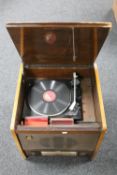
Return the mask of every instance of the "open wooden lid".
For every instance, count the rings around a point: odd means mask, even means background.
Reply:
[[[7,24],[7,28],[14,43],[21,57],[24,64],[31,65],[39,64],[66,65],[89,65],[93,64],[106,38],[109,30],[111,27],[111,23],[109,22],[102,22],[100,23],[15,23]]]

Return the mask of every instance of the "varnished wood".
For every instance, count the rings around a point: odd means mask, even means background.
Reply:
[[[24,29],[22,27],[20,30],[20,49],[21,57],[23,57],[24,53]]]
[[[53,155],[57,155],[55,151],[51,151],[45,150],[47,151],[33,150],[31,151],[25,150],[27,156],[43,156],[41,155],[45,156],[42,154],[42,152],[47,154],[44,154],[50,156]],[[82,150],[84,151],[77,150],[79,151],[71,152],[69,151],[71,154],[72,152],[71,156],[89,156],[87,157],[91,156],[92,152],[93,151]],[[67,155],[65,156],[69,155],[65,153],[69,152],[67,151],[62,151],[61,156],[63,152],[64,156]],[[54,154],[49,154],[49,153],[53,153]]]
[[[13,112],[11,121],[10,130],[11,132],[17,147],[20,153],[25,160],[26,158],[26,156],[19,141],[18,137],[15,131],[17,122],[18,122],[18,119],[20,114],[19,114],[21,109],[19,105],[21,105],[21,99],[20,101],[21,95],[21,91],[22,79],[23,69],[23,65],[21,65],[20,68],[18,80],[16,91],[16,94],[14,102]]]
[[[98,72],[97,66],[94,62],[107,36],[108,32],[111,27],[111,23],[45,23],[34,23],[20,24],[16,23],[14,24],[8,24],[7,28],[14,42],[16,47],[20,54],[23,60],[23,65],[21,65],[20,70],[17,87],[10,129],[12,133],[15,142],[24,159],[28,155],[25,151],[22,146],[23,142],[21,138],[27,135],[31,136],[33,133],[35,138],[40,138],[40,134],[44,137],[47,135],[51,137],[53,134],[55,138],[57,135],[61,135],[66,132],[67,134],[77,138],[76,136],[86,135],[87,142],[88,148],[85,152],[86,153],[90,152],[92,158],[94,158],[99,149],[105,133],[107,129],[107,127],[103,103],[101,89]],[[47,127],[28,127],[21,124],[22,114],[22,110],[25,97],[25,87],[27,80],[40,78],[41,79],[68,79],[72,78],[73,71],[79,73],[82,77],[81,85],[82,91],[83,120],[78,123],[71,126],[52,126],[48,125]],[[92,147],[88,141],[88,138],[95,140],[95,145]],[[73,47],[73,31],[74,33],[74,50]],[[73,55],[75,54],[76,61],[73,60]],[[66,134],[61,137],[65,138]],[[86,145],[84,145],[86,149]]]
[[[108,33],[111,26],[111,23],[65,23],[45,24],[40,23],[36,24],[20,24],[17,23],[13,24],[7,24],[7,28],[16,47],[19,53],[22,57],[23,63],[27,65],[44,64],[61,64],[66,65],[64,64],[72,65],[70,64],[77,65],[91,65],[95,62],[96,57],[100,50],[106,38]],[[46,42],[46,36],[49,32],[53,33],[53,37],[55,34],[56,38],[56,39],[54,43],[49,42],[51,43],[50,44]],[[21,47],[22,45],[20,41],[20,33],[21,29],[23,32],[23,37],[22,41],[24,47],[23,48],[23,56]],[[73,56],[75,51],[75,62]],[[95,44],[96,48],[93,48]],[[74,32],[74,38],[73,35],[73,30]],[[73,46],[73,42],[74,44],[74,49]],[[95,43],[94,45],[94,41],[95,39]],[[95,55],[94,53],[95,50]]]
[[[55,133],[53,134],[61,133],[65,131],[66,131],[71,134],[86,133],[86,134],[93,133],[95,134],[96,133],[101,130],[100,126],[99,124],[94,122],[94,123],[89,122],[85,123],[81,122],[81,123],[75,125],[70,127],[71,126],[64,125],[66,126],[57,126],[41,127],[30,127],[26,126],[18,125],[17,126],[16,132],[19,133],[32,133],[30,132],[37,134],[41,133],[42,134],[51,134]]]
[[[96,112],[98,112],[97,115],[98,120],[99,118],[98,122],[100,122],[102,126],[102,130],[105,131],[107,130],[107,126],[104,107],[102,96],[101,86],[100,83],[98,70],[96,62],[94,65],[94,70],[93,68],[94,72],[95,82],[96,80],[95,84],[96,82],[96,88],[94,94],[94,98],[98,100],[96,101],[95,102],[95,109],[100,109]]]
[[[83,77],[89,77],[91,76],[90,67],[84,67],[68,66],[68,68],[66,64],[66,66],[45,66],[47,67],[39,65],[37,66],[24,67],[25,78],[26,77],[35,78],[54,79],[71,79],[73,75],[73,72],[77,72],[79,74]]]
[[[99,77],[98,69],[96,64],[94,64],[94,69],[96,84],[96,88],[97,88],[95,92],[97,92],[97,97],[95,97],[99,99],[96,99],[100,101],[98,101],[98,105],[96,102],[97,105],[96,105],[97,108],[99,104],[100,113],[101,114],[98,113],[99,116],[100,114],[100,117],[98,116],[99,122],[100,122],[102,126],[101,129],[102,127],[100,134],[100,136],[95,149],[91,157],[93,159],[94,159],[100,147],[103,140],[105,134],[107,130],[107,126],[105,114],[103,102],[101,89]]]
[[[96,145],[97,141],[99,137],[99,132],[98,132],[94,134],[91,133],[87,134],[83,133],[73,134],[67,134],[65,135],[61,133],[55,134],[36,134],[30,133],[32,134],[25,133],[21,134],[20,132],[18,135],[18,136],[22,144],[23,149],[26,150],[49,150],[47,151],[52,150],[61,150],[59,151],[66,150],[72,151],[81,150],[93,151]],[[31,139],[26,139],[29,137],[31,137]]]
[[[21,107],[21,101],[19,100],[21,95],[21,91],[22,81],[23,76],[22,78],[23,74],[23,66],[21,63],[19,74],[17,85],[15,98],[14,101],[13,111],[11,121],[10,129],[13,130],[15,129],[17,121],[17,118],[16,118],[19,114],[19,112],[21,108],[20,105]]]
[[[94,151],[91,156],[91,158],[92,160],[96,158],[95,157],[99,150],[102,142],[104,138],[106,131],[104,129],[100,134],[98,141],[96,145],[96,147]]]
[[[38,27],[36,28],[41,27],[43,28],[43,26],[46,27],[53,27],[53,25],[56,27],[58,27],[58,25],[61,27],[67,26],[71,28],[71,27],[75,26],[73,27],[94,27],[92,28],[97,27],[110,28],[112,27],[112,23],[110,22],[76,22],[78,23],[71,22],[67,22],[69,23],[65,22],[61,23],[57,22],[52,23],[48,22],[45,23],[9,23],[5,26],[8,27],[13,27],[17,28],[18,26],[23,27]],[[38,25],[40,24],[40,26]]]
[[[95,115],[94,104],[92,90],[92,88],[91,79],[87,78],[85,78],[81,81],[82,97],[82,103],[83,121],[86,122],[96,122],[96,117]]]
[[[94,29],[93,33],[94,31],[93,36],[94,43],[93,46],[94,56],[95,58],[98,52],[98,44],[97,40],[98,42],[97,29],[95,27]]]

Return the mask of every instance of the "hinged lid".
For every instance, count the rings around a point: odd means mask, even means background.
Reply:
[[[107,22],[103,22],[105,23],[26,23],[22,24],[22,23],[7,24],[7,28],[14,43],[19,53],[22,58],[24,64],[30,65],[41,64],[50,64],[55,65],[59,64],[70,65],[88,65],[93,64],[106,38],[109,30],[111,27],[111,23]]]

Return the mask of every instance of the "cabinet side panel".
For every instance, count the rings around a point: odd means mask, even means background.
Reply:
[[[92,81],[93,85],[93,89],[94,103],[95,107],[96,117],[97,122],[98,122],[100,123],[102,127],[102,131],[106,131],[107,130],[107,126],[105,113],[103,101],[101,87],[99,77],[98,69],[96,64],[94,64],[94,69],[93,67],[92,73],[95,75],[91,77],[94,77]]]
[[[93,88],[94,100],[95,108],[97,123],[98,121],[101,125],[101,130],[100,135],[98,141],[96,145],[96,147],[92,155],[91,159],[94,159],[100,147],[103,140],[105,134],[107,130],[107,126],[105,113],[104,108],[102,95],[100,82],[99,77],[98,69],[96,64],[94,64],[94,67],[92,73],[95,75],[93,76],[94,78],[92,82],[93,82]]]
[[[16,144],[19,151],[24,159],[26,158],[26,157],[23,151],[19,141],[17,135],[15,131],[16,125],[17,125],[20,118],[22,108],[23,100],[23,90],[22,92],[23,88],[22,80],[23,76],[23,65],[21,65],[20,68],[18,80],[16,91],[16,95],[15,96],[13,110],[11,122],[10,129],[11,132],[14,140]]]
[[[100,134],[98,141],[96,145],[96,147],[93,153],[92,154],[91,159],[93,160],[95,157],[99,149],[102,142],[104,138],[105,132],[107,131],[102,131]]]

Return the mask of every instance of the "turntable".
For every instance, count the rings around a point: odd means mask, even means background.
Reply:
[[[21,154],[25,158],[33,155],[75,155],[84,156],[88,155],[92,159],[94,158],[100,146],[107,128],[99,79],[97,66],[95,62],[97,56],[111,27],[111,23],[107,22],[96,23],[29,23],[20,24],[22,23],[7,24],[8,31],[22,59],[22,63],[20,69],[12,117],[10,129],[17,146]]]
[[[71,100],[71,93],[67,86],[63,83],[58,81],[52,80],[43,80],[36,82],[31,89],[31,91],[29,95],[28,94],[28,99],[29,105],[33,112],[38,115],[47,116],[56,116],[60,115],[65,112],[68,107],[69,107]]]
[[[82,78],[79,76],[74,72],[73,75],[74,75],[73,79],[69,80],[38,80],[31,80],[29,79],[26,84],[27,85],[26,90],[26,98],[23,113],[24,119],[25,121],[26,116],[32,116],[40,118],[44,118],[44,117],[48,118],[48,123],[50,122],[51,118],[61,118],[73,118],[75,124],[76,123],[82,119],[82,115],[81,111],[82,109],[80,80]]]

